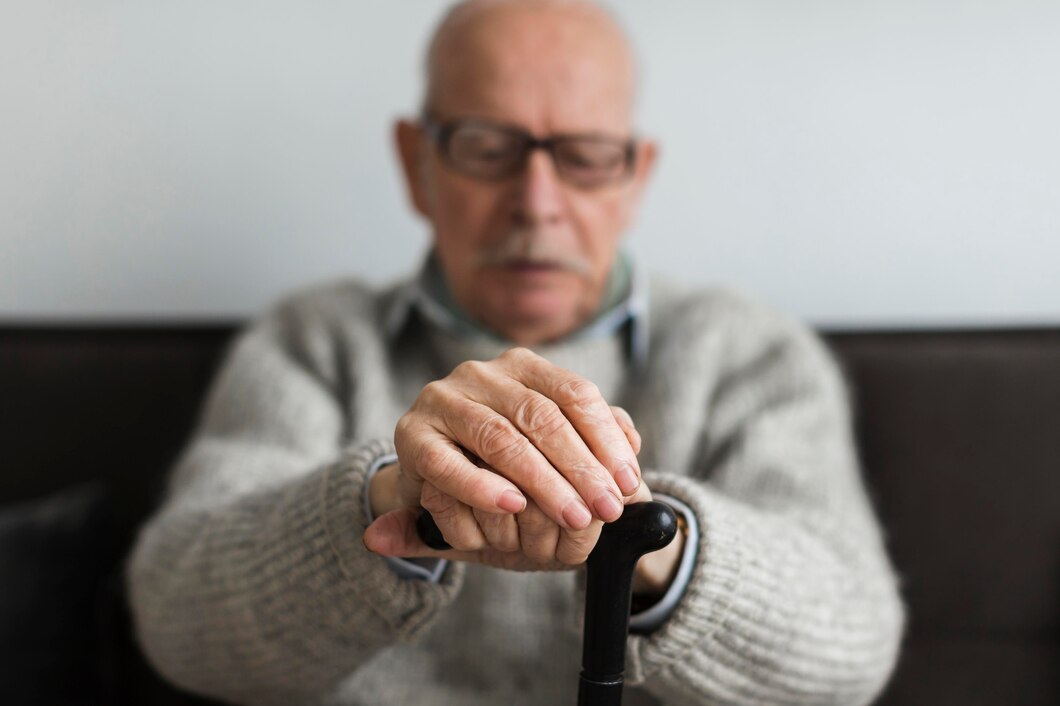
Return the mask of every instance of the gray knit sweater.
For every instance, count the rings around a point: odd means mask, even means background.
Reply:
[[[378,291],[345,281],[288,299],[238,338],[211,392],[196,434],[174,470],[167,501],[142,532],[127,569],[132,605],[142,647],[162,674],[190,690],[240,704],[467,704],[544,705],[574,703],[580,664],[579,572],[519,573],[451,563],[440,582],[402,579],[363,546],[365,473],[377,458],[392,451],[393,426],[426,382],[443,376],[464,359],[491,359],[506,347],[496,342],[460,340],[414,316],[394,336],[383,325],[399,289]],[[859,473],[842,381],[821,343],[803,327],[723,290],[682,291],[655,283],[651,289],[649,354],[641,367],[630,362],[621,334],[542,347],[538,353],[597,382],[607,400],[628,409],[644,439],[640,461],[650,488],[680,499],[696,513],[702,532],[692,579],[674,612],[653,635],[630,637],[625,704],[858,704],[872,701],[894,666],[904,613]]]

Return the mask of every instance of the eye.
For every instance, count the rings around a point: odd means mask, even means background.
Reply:
[[[487,161],[499,161],[509,159],[512,154],[512,150],[510,146],[498,145],[483,145],[478,147],[475,153],[475,157],[480,160]]]
[[[519,157],[520,143],[510,135],[503,131],[480,127],[464,127],[454,132],[449,144],[451,158],[458,163],[476,163],[486,165],[508,163]]]
[[[588,138],[574,138],[557,145],[557,157],[563,168],[577,172],[594,172],[609,174],[622,171],[625,167],[626,159],[626,148],[624,144],[607,140]]]

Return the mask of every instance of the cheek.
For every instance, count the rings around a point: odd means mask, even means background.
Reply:
[[[438,183],[432,208],[432,221],[438,238],[447,241],[460,241],[469,247],[488,238],[491,226],[496,217],[497,197],[491,190],[479,184],[461,183],[453,179],[447,179]]]
[[[480,252],[489,245],[497,231],[497,197],[490,185],[454,178],[441,179],[436,183],[435,198],[432,208],[431,220],[434,233],[434,244],[444,271],[448,273],[455,295],[469,308],[467,299],[482,282],[481,273],[476,264]]]
[[[609,269],[615,251],[629,220],[628,198],[622,193],[612,194],[588,194],[573,203],[572,208],[583,250],[597,265],[599,269]]]

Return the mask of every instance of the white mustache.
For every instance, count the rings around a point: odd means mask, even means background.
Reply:
[[[550,236],[534,230],[514,230],[496,243],[485,248],[477,253],[476,264],[492,266],[530,265],[554,267],[568,270],[580,275],[586,275],[592,270],[588,260],[581,255],[569,253],[563,248],[555,244]]]

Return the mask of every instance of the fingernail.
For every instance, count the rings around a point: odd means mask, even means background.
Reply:
[[[523,511],[526,506],[526,498],[519,493],[513,490],[505,490],[498,499],[497,504],[504,511],[512,513],[518,513]]]
[[[569,527],[577,530],[584,529],[592,521],[592,516],[587,507],[580,502],[575,501],[569,504],[564,510],[562,514],[563,518]]]
[[[607,522],[613,521],[622,515],[623,508],[622,504],[609,492],[604,492],[597,497],[594,504],[597,514],[601,519]]]
[[[616,481],[622,491],[625,495],[630,495],[636,492],[639,487],[639,480],[629,465],[625,465],[616,473]]]

